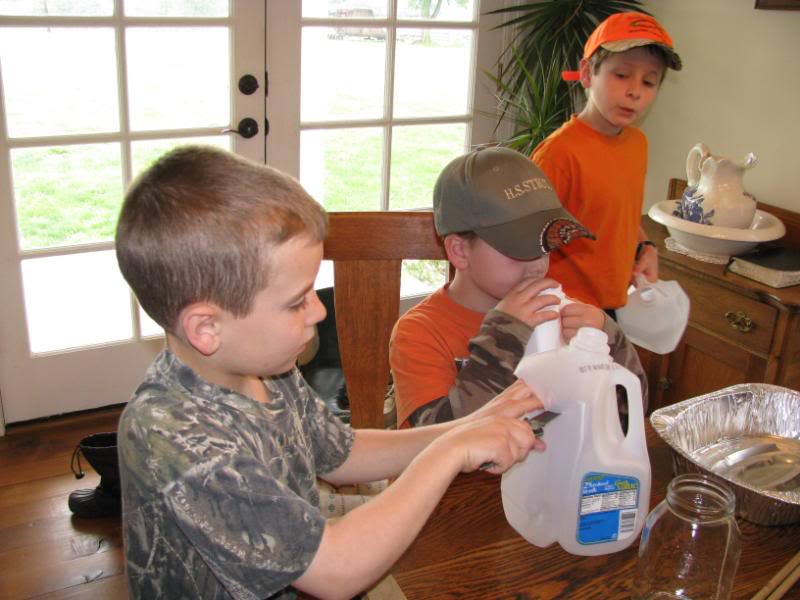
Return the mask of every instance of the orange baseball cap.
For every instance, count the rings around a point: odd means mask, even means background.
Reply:
[[[583,58],[588,59],[601,47],[611,52],[621,52],[634,48],[654,44],[663,48],[667,55],[667,66],[677,71],[681,70],[682,64],[680,57],[674,50],[672,39],[663,27],[651,16],[637,12],[621,12],[610,16],[597,27],[585,42]],[[569,81],[579,81],[579,71],[565,71],[561,73],[563,79]]]

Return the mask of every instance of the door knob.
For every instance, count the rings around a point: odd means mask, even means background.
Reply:
[[[239,91],[245,95],[251,95],[257,90],[259,86],[258,81],[255,76],[249,74],[245,74],[239,79],[238,83],[238,87]]]
[[[222,130],[222,133],[236,133],[247,139],[251,138],[258,134],[259,128],[255,119],[247,117],[240,121],[236,129],[228,128]]]

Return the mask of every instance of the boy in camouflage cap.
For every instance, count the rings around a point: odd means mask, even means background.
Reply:
[[[123,503],[123,531],[130,598],[294,598],[296,588],[313,595],[353,596],[381,577],[413,540],[452,479],[460,472],[476,470],[483,462],[493,462],[491,472],[500,473],[543,444],[518,417],[542,405],[525,385],[514,386],[478,415],[455,424],[405,431],[352,430],[335,418],[300,376],[294,362],[326,313],[312,287],[320,264],[327,223],[324,212],[292,177],[214,148],[184,147],[165,155],[132,185],[123,203],[115,240],[120,268],[146,312],[165,329],[167,346],[154,361],[121,417],[118,437]],[[316,477],[338,486],[400,476],[377,498],[330,523],[319,513]]]
[[[583,325],[602,329],[608,334],[613,358],[639,376],[646,391],[646,381],[637,354],[614,321],[595,306],[573,302],[562,307],[559,314],[546,308],[559,302],[556,296],[541,292],[559,285],[547,276],[550,252],[578,238],[594,238],[561,204],[551,185],[540,169],[523,155],[507,148],[482,148],[457,158],[445,167],[434,186],[434,218],[437,231],[443,237],[448,259],[455,269],[454,279],[409,311],[398,321],[392,335],[390,354],[399,424],[404,427],[444,422],[472,413],[516,380],[514,372],[535,326],[559,317],[564,338],[569,341]]]

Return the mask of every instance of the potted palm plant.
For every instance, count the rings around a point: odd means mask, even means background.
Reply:
[[[568,119],[571,113],[579,110],[583,97],[579,88],[561,80],[562,70],[577,70],[585,41],[598,24],[614,13],[628,11],[645,12],[642,0],[535,0],[530,2],[494,10],[488,14],[507,14],[511,18],[497,27],[514,29],[511,41],[498,60],[498,75],[489,75],[496,85],[498,102],[498,128],[509,120],[513,125],[513,133],[501,143],[530,155],[537,144]]]

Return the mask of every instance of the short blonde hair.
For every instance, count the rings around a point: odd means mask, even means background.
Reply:
[[[268,286],[271,249],[298,235],[305,235],[315,242],[323,242],[327,231],[327,215],[294,178],[270,167],[258,164],[217,148],[202,146],[182,146],[164,155],[132,183],[122,205],[116,233],[116,252],[121,271],[147,314],[167,331],[173,332],[180,311],[192,302],[209,301],[239,317],[249,314],[256,293]]]

